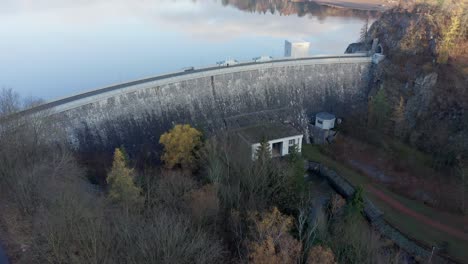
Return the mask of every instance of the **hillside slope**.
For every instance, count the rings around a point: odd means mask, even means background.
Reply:
[[[380,90],[384,91],[385,100],[389,109],[383,113],[385,121],[379,129],[400,138],[425,151],[435,154],[441,165],[449,165],[455,161],[457,155],[468,152],[468,40],[467,36],[468,20],[467,4],[465,0],[451,3],[439,4],[417,4],[410,7],[396,7],[384,13],[372,26],[369,31],[369,39],[378,37],[384,52],[388,59],[377,66],[375,77],[371,86],[370,102]]]

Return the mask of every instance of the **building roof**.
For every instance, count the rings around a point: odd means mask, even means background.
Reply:
[[[284,41],[288,42],[292,44],[299,43],[307,43],[311,44],[310,43],[309,41],[306,41],[302,39],[289,39]]]
[[[236,133],[240,136],[245,140],[251,144],[258,143],[265,139],[268,141],[294,136],[302,135],[303,134],[289,124],[273,123],[267,123],[269,124],[264,124],[246,127],[236,130]]]
[[[316,114],[316,117],[323,120],[332,120],[336,118],[335,115],[332,114],[327,112],[321,112]]]

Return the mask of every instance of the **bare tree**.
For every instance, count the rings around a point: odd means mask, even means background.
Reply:
[[[368,32],[369,28],[369,17],[367,17],[364,24],[361,29],[360,36],[360,37],[359,41],[367,46],[368,44],[369,36]]]
[[[193,222],[186,210],[175,210],[171,207],[187,207],[187,199],[195,196],[194,201],[205,203],[204,195],[209,191],[205,191],[193,196],[194,180],[179,174],[164,174],[155,181],[146,182],[151,191],[145,197],[150,198],[153,204],[143,212],[123,213],[122,208],[111,205],[101,190],[91,185],[84,177],[84,170],[80,168],[66,141],[66,135],[53,115],[44,111],[29,115],[16,116],[0,124],[0,204],[20,213],[14,216],[21,218],[21,236],[27,237],[26,241],[17,242],[27,244],[27,250],[21,254],[38,263],[216,263],[223,262],[223,250],[221,242],[201,225]],[[20,109],[18,96],[11,90],[2,90],[1,105],[2,113],[11,113]],[[5,226],[8,231],[15,227],[19,221],[8,221],[9,217],[3,210],[0,216],[0,226]],[[204,215],[211,216],[217,204],[207,204]],[[215,190],[209,190],[210,195],[217,199]],[[34,261],[26,260],[18,262],[30,263]]]
[[[302,242],[303,247],[302,249],[302,253],[300,257],[300,263],[303,263],[307,256],[306,255],[309,250],[314,243],[318,234],[318,228],[320,219],[317,216],[316,219],[310,219],[311,214],[310,209],[312,203],[312,199],[302,199],[299,207],[298,214],[296,218],[295,224],[298,234],[298,238],[300,242]],[[320,210],[320,208],[317,209]]]
[[[17,93],[12,89],[3,87],[0,91],[0,116],[8,115],[13,113],[19,111],[21,107],[20,98],[19,94]]]

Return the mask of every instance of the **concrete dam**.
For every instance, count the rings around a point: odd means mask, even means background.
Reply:
[[[206,132],[218,131],[226,126],[226,119],[268,111],[289,112],[293,123],[298,129],[306,129],[309,118],[319,111],[330,111],[345,118],[351,113],[366,110],[369,83],[372,64],[371,57],[356,55],[336,56],[278,60],[261,63],[247,63],[224,67],[212,67],[164,75],[103,88],[51,102],[19,113],[18,115],[30,115],[35,113],[46,112],[56,118],[56,125],[64,128],[71,144],[80,151],[111,151],[116,147],[124,145],[130,153],[140,153],[143,148],[157,155],[160,149],[159,136],[177,123],[187,123]]]

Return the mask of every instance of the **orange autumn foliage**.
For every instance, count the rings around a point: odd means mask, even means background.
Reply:
[[[292,217],[286,216],[280,213],[276,207],[270,212],[266,212],[261,214],[257,213],[252,213],[248,216],[254,223],[253,238],[248,247],[249,249],[249,261],[256,264],[281,263],[281,264],[296,263],[301,252],[302,246],[300,242],[293,238],[289,231],[292,227],[293,223]]]
[[[201,189],[193,190],[188,196],[188,202],[192,216],[198,222],[205,222],[213,220],[217,215],[219,211],[220,203],[219,199],[217,195],[217,188],[214,184],[204,185]]]
[[[335,257],[331,249],[329,248],[318,245],[319,246],[312,247],[309,251],[307,262],[307,264],[336,264]]]
[[[202,143],[201,141],[202,133],[189,125],[175,125],[173,129],[161,135],[159,142],[164,146],[164,153],[161,158],[169,169],[173,168],[177,165],[179,165],[183,168],[190,168],[194,166],[196,160],[195,155],[195,151],[200,147]]]

